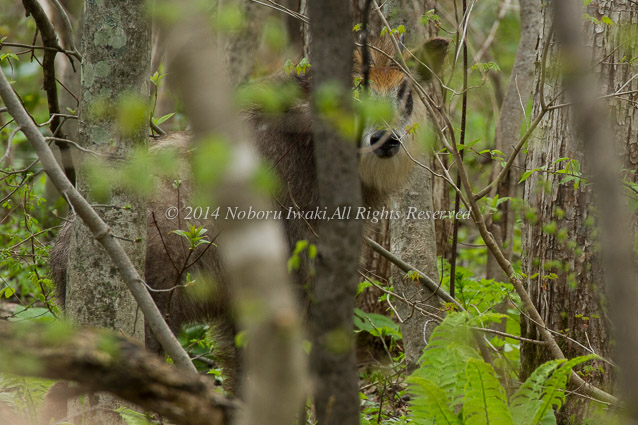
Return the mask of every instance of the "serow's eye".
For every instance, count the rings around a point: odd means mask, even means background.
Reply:
[[[410,83],[406,78],[402,83],[398,91],[398,98],[401,105],[403,105],[403,113],[408,116],[412,113],[413,107],[413,98]]]

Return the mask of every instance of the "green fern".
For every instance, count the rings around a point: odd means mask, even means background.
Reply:
[[[443,390],[448,398],[455,405],[460,404],[466,383],[465,366],[469,358],[480,358],[478,352],[471,346],[473,339],[468,324],[468,315],[464,313],[449,314],[446,319],[435,329],[420,361],[422,366],[414,372],[413,376],[428,380]]]
[[[573,368],[582,363],[599,357],[595,355],[588,355],[571,359],[563,364],[559,369],[555,371],[552,375],[546,382],[542,395],[540,408],[530,423],[535,425],[545,418],[548,412],[552,412],[552,408],[560,409],[565,401],[565,389]]]
[[[507,397],[504,388],[500,383],[492,366],[479,359],[469,359],[465,369],[467,381],[463,407],[463,416],[465,425],[514,425],[507,402]]]
[[[411,379],[411,390],[415,397],[411,409],[413,415],[413,419],[418,421],[419,425],[444,425],[461,425],[461,422],[448,405],[448,399],[444,390],[429,380],[422,378],[415,377]]]
[[[468,324],[471,326],[482,327],[486,327],[494,323],[501,323],[502,319],[506,319],[509,317],[504,314],[492,312],[486,312],[474,317],[470,317],[468,320]]]
[[[560,360],[553,360],[545,363],[538,367],[519,389],[515,393],[511,398],[510,409],[512,414],[520,423],[520,425],[532,425],[534,419],[542,408],[543,402],[540,400],[543,393],[545,383],[555,369],[567,361],[562,359]],[[551,408],[543,418],[540,423],[544,425],[555,424],[556,420]]]
[[[465,313],[451,313],[433,333],[420,361],[421,365],[408,380],[411,394],[411,410],[414,420],[421,425],[513,425],[556,425],[554,409],[560,409],[565,401],[565,389],[572,370],[576,365],[597,357],[593,355],[566,360],[554,360],[539,366],[527,380],[515,393],[508,404],[506,393],[492,366],[483,361],[475,346],[470,327],[498,319],[497,314],[477,318]]]

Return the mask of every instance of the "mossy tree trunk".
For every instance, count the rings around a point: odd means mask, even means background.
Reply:
[[[150,55],[150,25],[145,2],[121,0],[108,2],[88,1],[84,4],[80,103],[79,116],[78,141],[81,146],[107,156],[114,165],[126,158],[133,148],[143,146],[147,140]],[[76,220],[73,226],[69,257],[66,299],[66,311],[69,318],[78,325],[111,328],[144,341],[144,320],[132,296],[103,249],[80,220]],[[122,238],[122,244],[142,276],[144,272],[146,229],[146,203],[138,197],[118,189],[112,189],[109,201],[97,200],[92,197],[88,182],[89,170],[80,167],[78,186],[81,193],[90,200],[115,235]],[[118,414],[110,410],[119,404],[106,394],[95,394],[87,397],[82,407],[85,412],[85,419],[92,424],[123,424]],[[124,113],[122,109],[137,104],[133,109],[139,112],[139,117],[125,128],[120,125]],[[70,415],[78,414],[79,404],[71,401]]]

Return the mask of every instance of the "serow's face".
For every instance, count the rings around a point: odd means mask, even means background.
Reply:
[[[411,173],[414,163],[411,157],[415,155],[414,129],[416,124],[421,124],[423,117],[423,109],[413,95],[410,81],[399,69],[388,67],[371,69],[369,90],[370,98],[374,101],[380,102],[392,113],[381,119],[366,119],[362,137],[360,173],[363,183],[368,186],[384,192],[394,191],[403,186]]]

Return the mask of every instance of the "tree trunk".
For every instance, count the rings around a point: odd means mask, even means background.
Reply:
[[[407,262],[413,265],[434,280],[438,280],[436,231],[434,220],[392,220],[390,225],[391,241],[391,251]],[[394,28],[404,24],[407,34],[406,39],[409,46],[419,45],[425,42],[427,36],[436,36],[436,27],[431,25],[426,28],[420,23],[420,18],[426,10],[433,9],[435,5],[434,1],[427,1],[424,9],[420,9],[417,2],[403,2],[399,0],[387,1],[385,8],[390,26]],[[415,369],[425,347],[427,339],[434,328],[433,324],[428,325],[428,318],[421,314],[412,314],[413,310],[411,306],[400,302],[395,306],[401,318],[401,327],[408,373]],[[435,209],[433,198],[433,177],[428,170],[417,168],[408,186],[394,197],[392,211],[406,211],[411,207],[415,207],[422,211],[431,211]],[[440,304],[438,297],[433,297],[431,292],[422,286],[416,285],[414,281],[405,277],[405,273],[397,267],[393,267],[391,276],[394,283],[394,290],[409,300],[420,303],[425,302],[425,307],[429,306],[437,311]],[[432,165],[432,158],[422,154],[418,161]],[[441,96],[434,90],[429,90],[436,102],[440,102]],[[419,123],[422,127],[426,127],[428,123]]]
[[[540,19],[540,0],[520,0],[521,35],[514,64],[501,109],[495,137],[495,149],[505,153],[508,158],[512,153],[512,147],[518,139],[525,116],[525,110],[531,90],[533,75],[533,71]],[[515,212],[510,210],[510,201],[499,205],[498,219],[494,218],[489,228],[510,261],[511,259]],[[513,168],[492,191],[489,196],[493,199],[496,193],[500,199],[507,197],[513,198],[520,195],[516,184],[520,178],[516,168]],[[507,282],[507,277],[489,250],[486,271],[486,278],[503,282]],[[494,161],[491,180],[495,179],[502,168],[501,163]]]
[[[523,235],[524,260],[523,271],[528,277],[528,290],[548,327],[564,334],[574,340],[558,337],[558,342],[567,358],[588,353],[582,346],[589,347],[601,357],[611,358],[611,344],[606,311],[601,308],[604,275],[601,264],[595,225],[597,220],[591,187],[583,182],[576,189],[573,181],[562,182],[566,177],[579,171],[572,168],[567,174],[554,172],[566,169],[568,161],[557,162],[561,157],[577,160],[586,176],[590,165],[584,162],[582,140],[575,134],[570,106],[548,111],[528,147],[526,170],[547,166],[547,172],[536,173],[525,182],[525,197],[531,208],[530,223]],[[621,61],[626,56],[631,57],[631,48],[635,48],[636,39],[626,38],[629,23],[635,23],[638,14],[629,1],[601,1],[590,4],[585,12],[594,19],[584,19],[584,39],[594,72],[600,82],[602,96],[619,91],[635,91],[638,86],[636,79],[627,83],[635,71],[631,64]],[[638,127],[635,123],[638,113],[634,105],[621,95],[609,99],[615,142],[620,152],[625,153],[627,168],[636,169],[636,158],[630,155],[638,137]],[[539,114],[540,97],[543,93],[547,102],[557,96],[556,105],[567,102],[556,71],[574,64],[559,58],[557,49],[550,44],[547,68],[547,78],[543,82],[540,66],[536,73],[534,92],[535,103],[534,115]],[[523,344],[521,350],[523,379],[528,376],[539,364],[548,359],[547,353],[538,346]],[[567,424],[573,418],[582,419],[587,413],[588,400],[571,396],[559,415],[559,423]],[[608,391],[612,385],[612,368],[606,362],[598,361],[585,380]],[[543,6],[539,47],[543,46],[551,33],[553,9],[551,1]],[[528,338],[538,338],[537,331],[528,321],[522,320],[522,334]],[[610,18],[615,24],[603,23],[603,16]],[[541,62],[542,54],[541,48],[537,54],[537,61]]]
[[[236,7],[241,10],[242,16],[245,23],[241,30],[226,36],[225,34],[224,43],[228,74],[233,85],[238,85],[246,82],[250,77],[256,63],[255,58],[261,39],[261,34],[264,23],[268,16],[270,9],[261,5],[248,0],[238,2],[234,0],[224,0],[219,3],[220,8],[227,7]]]
[[[354,299],[358,278],[357,270],[361,247],[361,223],[352,218],[341,220],[322,220],[319,224],[319,240],[315,283],[310,306],[310,330],[313,343],[310,358],[315,381],[315,404],[318,423],[323,424],[359,424],[359,402],[358,379],[353,350],[353,319]],[[353,45],[352,40],[352,21],[349,2],[338,0],[327,0],[322,2],[312,1],[308,2],[308,13],[312,23],[311,28],[312,43],[310,60],[313,71],[313,96],[330,85],[340,90],[334,99],[343,114],[351,113],[351,93]],[[334,126],[329,123],[317,104],[313,104],[313,131],[316,169],[319,192],[319,205],[327,208],[329,218],[337,208],[354,207],[361,205],[361,192],[358,174],[358,161],[355,141],[345,139]]]
[[[636,140],[631,128],[623,128],[626,123],[623,118],[612,134],[613,124],[599,117],[607,115],[606,101],[599,99],[600,88],[591,72],[582,72],[590,63],[590,52],[583,45],[580,28],[582,23],[574,17],[580,16],[579,4],[575,2],[554,2],[554,25],[560,45],[562,55],[569,59],[571,66],[563,71],[564,86],[567,98],[573,103],[572,110],[575,132],[582,141],[587,169],[596,202],[602,261],[606,290],[610,327],[614,342],[614,355],[620,371],[618,382],[628,415],[634,419],[625,423],[634,423],[638,416],[636,381],[638,377],[635,358],[638,347],[638,334],[634,328],[625,324],[632,322],[638,297],[636,258],[633,247],[634,233],[629,231],[631,223],[623,193],[626,189],[621,183],[622,179],[635,183],[635,176],[620,164],[617,155],[620,145],[625,145],[627,140]],[[620,32],[622,38],[617,46],[625,58],[634,54],[637,40],[635,26],[626,27],[620,17]],[[611,117],[615,118],[619,111],[624,119],[627,113],[630,119],[636,116],[636,106],[618,108],[613,104]],[[625,4],[618,9],[606,10],[612,16],[628,11]],[[616,94],[636,76],[635,73],[626,84],[618,81],[619,85],[613,88]],[[602,22],[610,26],[608,15],[603,15]],[[630,158],[631,168],[635,170],[635,159]],[[610,150],[609,139],[615,141]]]
[[[144,3],[123,0],[116,2],[85,2],[82,48],[83,61],[81,71],[82,79],[78,142],[85,148],[119,158],[126,158],[131,149],[146,142],[148,119],[146,112],[125,136],[117,121],[117,111],[121,105],[109,103],[107,107],[111,113],[96,115],[94,111],[96,103],[116,101],[127,95],[147,103],[149,91],[150,43],[150,25]],[[108,259],[103,249],[83,224],[78,219],[73,226],[69,258],[66,310],[70,319],[81,325],[112,328],[129,335],[140,341],[144,340],[144,319],[116,269]],[[125,249],[138,270],[143,276],[146,244],[146,204],[138,197],[119,190],[113,190],[108,205],[96,207],[113,232],[122,238]],[[96,394],[88,397],[82,408],[77,402],[70,402],[77,409],[87,409],[87,421],[93,424],[123,424],[118,414],[111,411],[118,404],[110,395]],[[80,170],[77,186],[81,193],[94,204],[87,181],[87,170]]]

